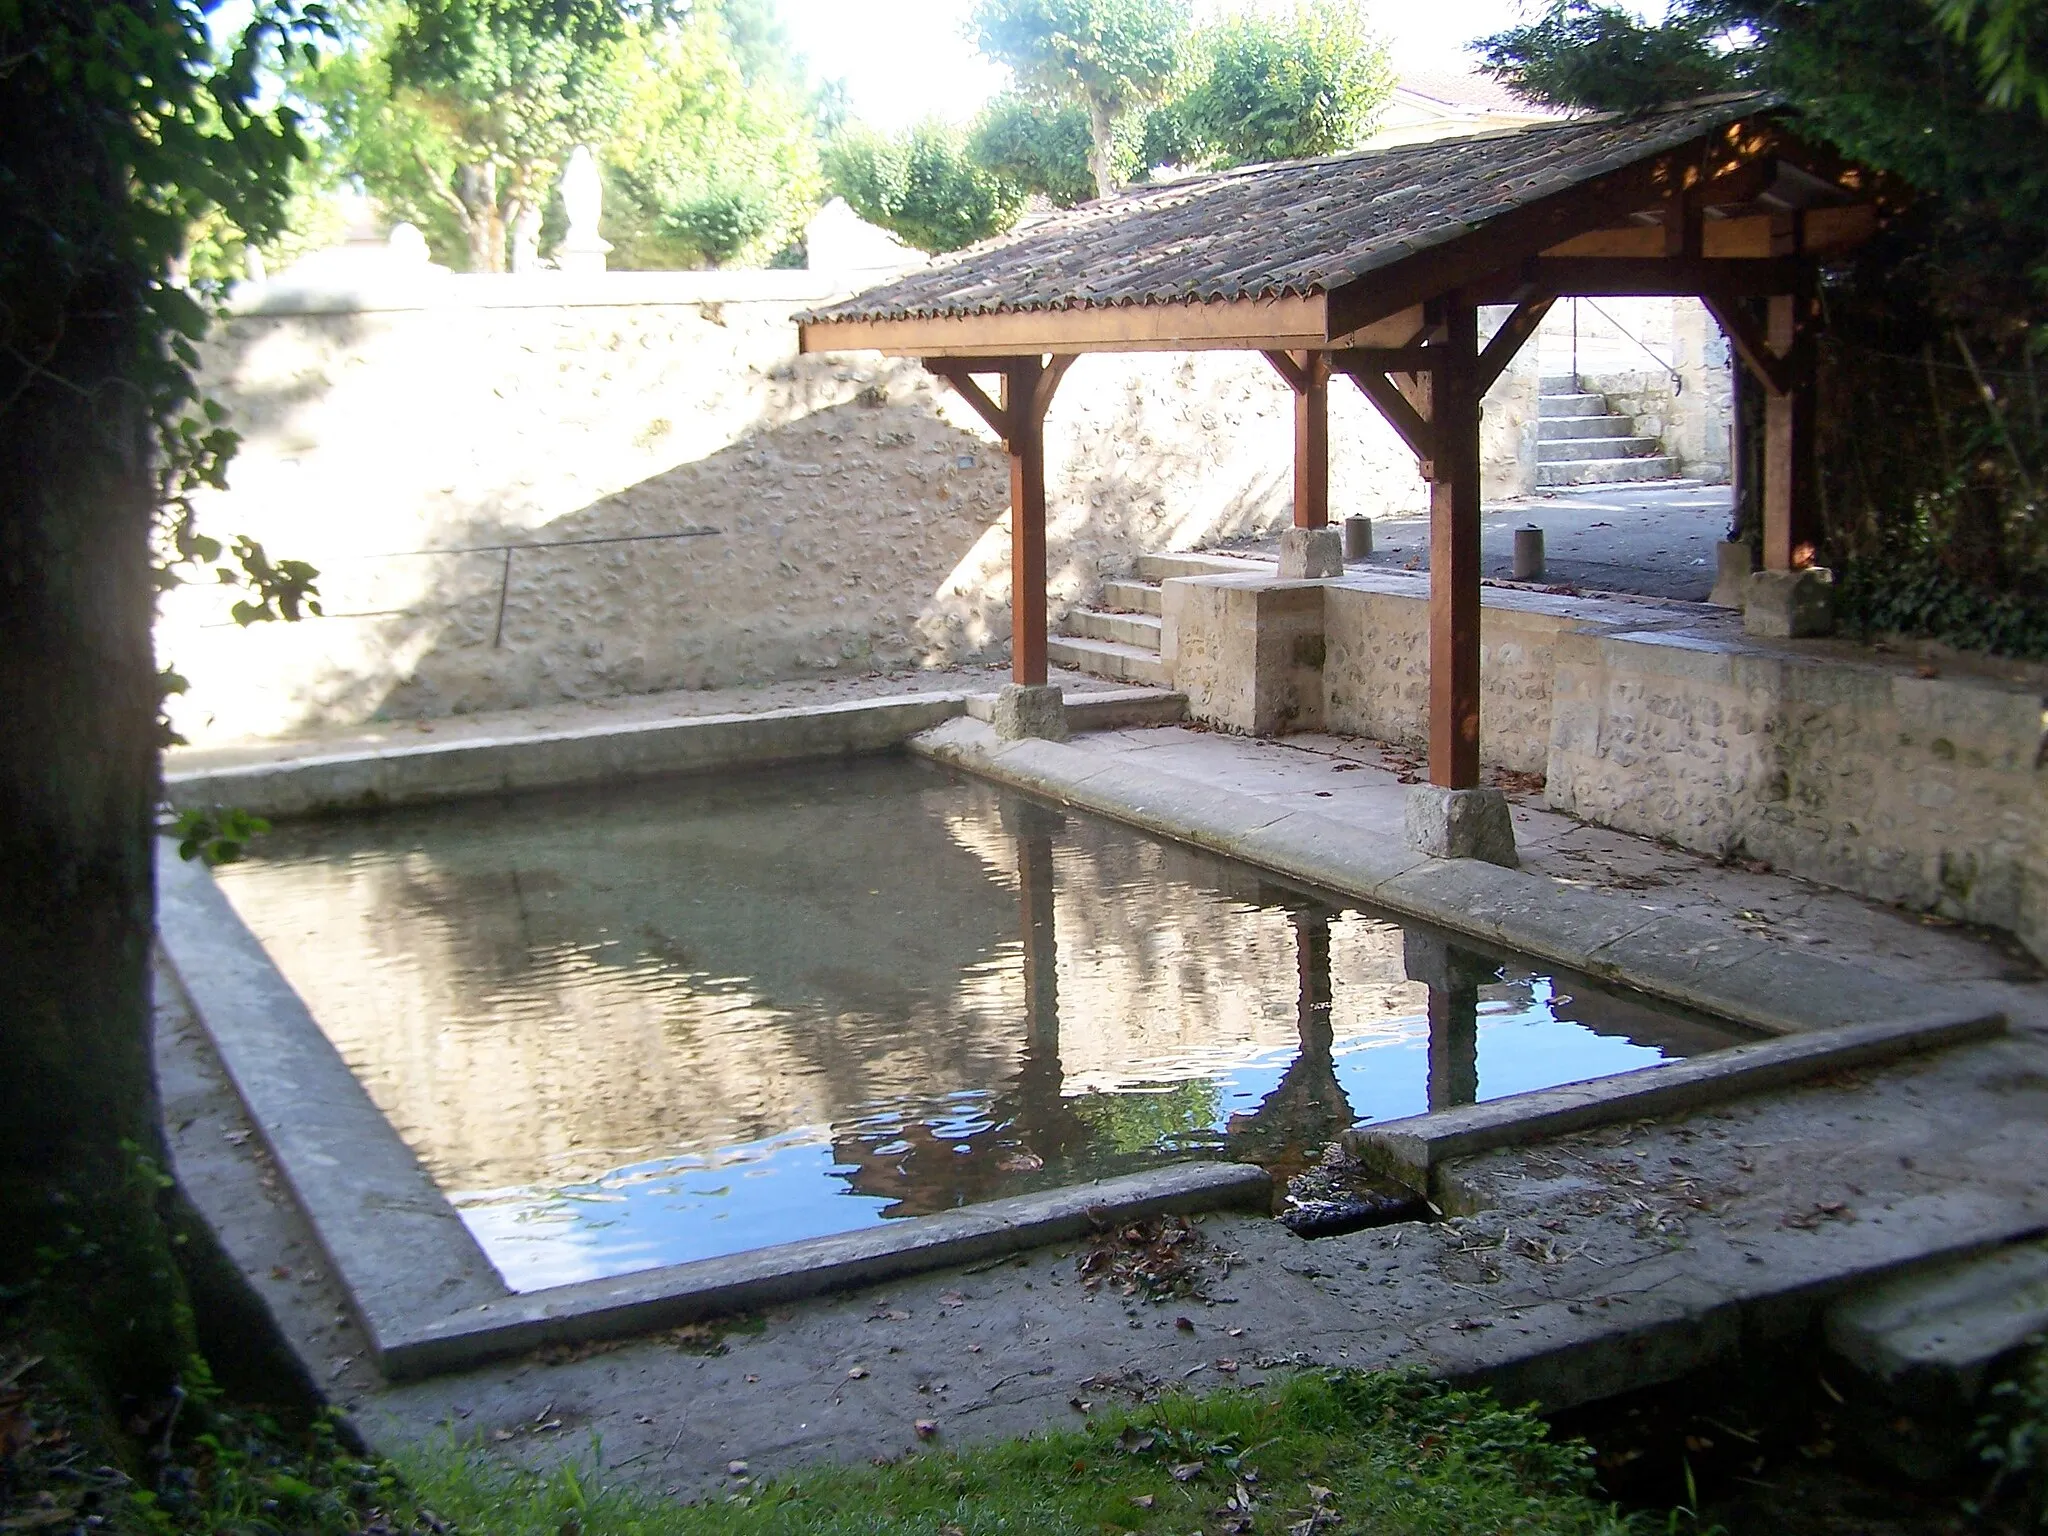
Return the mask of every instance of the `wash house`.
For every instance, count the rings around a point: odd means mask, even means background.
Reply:
[[[1318,160],[1251,167],[1145,187],[1066,211],[804,318],[800,345],[806,353],[868,349],[915,359],[958,391],[1003,441],[1010,457],[1013,685],[1043,689],[1047,678],[1045,421],[1066,371],[1086,352],[1258,350],[1294,393],[1293,526],[1283,537],[1282,579],[1340,575],[1342,554],[1329,524],[1328,392],[1339,377],[1358,387],[1415,454],[1430,491],[1428,781],[1441,792],[1475,792],[1480,781],[1480,399],[1558,300],[1576,296],[1698,296],[1711,311],[1765,398],[1762,566],[1788,574],[1812,565],[1815,550],[1814,371],[1818,268],[1875,233],[1897,189],[1799,135],[1793,117],[1763,97],[1715,98],[1633,117],[1601,117]],[[1504,317],[1482,334],[1482,309]]]

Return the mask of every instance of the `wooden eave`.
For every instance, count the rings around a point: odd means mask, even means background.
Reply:
[[[1801,265],[1841,255],[1872,235],[1902,189],[1791,134],[1781,123],[1767,117],[1738,120],[1688,143],[1523,205],[1321,292],[1199,301],[1043,308],[926,317],[811,320],[799,325],[802,352],[862,350],[929,358],[1011,358],[1023,355],[1150,351],[1255,350],[1272,353],[1403,348],[1426,336],[1425,304],[1458,290],[1475,302],[1523,304],[1570,296],[1697,295],[1726,299],[1792,292]]]

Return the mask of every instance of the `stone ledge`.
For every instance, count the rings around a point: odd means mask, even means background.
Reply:
[[[1823,1073],[1989,1038],[2006,1030],[2003,1014],[1967,1012],[1954,1015],[1847,1025],[1753,1044],[1591,1081],[1531,1092],[1345,1132],[1346,1150],[1382,1172],[1432,1194],[1436,1170],[1450,1160],[1625,1120],[1678,1113],[1802,1081]]]
[[[580,1341],[636,1334],[1073,1239],[1101,1226],[1170,1212],[1186,1214],[1214,1210],[1267,1210],[1272,1196],[1271,1178],[1257,1166],[1189,1162],[1124,1177],[977,1204],[941,1214],[899,1220],[856,1231],[598,1281],[582,1282],[485,1303],[380,1342],[380,1366],[392,1380],[446,1372],[553,1342]]]
[[[879,752],[897,747],[909,737],[966,711],[964,694],[934,693],[763,712],[602,725],[526,736],[432,743],[167,775],[165,795],[175,809],[229,804],[267,817],[303,816],[679,772]]]

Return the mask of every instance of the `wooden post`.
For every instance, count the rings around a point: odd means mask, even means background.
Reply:
[[[1428,768],[1430,783],[1448,789],[1472,789],[1479,785],[1481,515],[1477,325],[1477,307],[1455,293],[1445,300],[1446,342],[1431,375],[1432,466],[1430,543],[1429,664],[1430,702]]]
[[[1033,406],[1044,367],[1038,357],[1010,361],[1004,370],[1002,404],[1011,425],[1007,437],[1011,474],[1011,582],[1013,681],[1022,686],[1038,686],[1047,683],[1047,555],[1043,417]]]
[[[1294,443],[1293,526],[1303,529],[1321,529],[1329,524],[1329,474],[1328,389],[1330,370],[1327,352],[1310,352],[1297,355],[1301,368],[1301,385],[1294,390]]]
[[[1011,541],[1013,681],[1024,686],[1044,686],[1047,681],[1047,579],[1044,420],[1058,386],[1075,357],[1069,354],[998,359],[926,358],[925,368],[948,383],[1003,440],[1011,467]],[[992,401],[974,380],[975,373],[1000,375],[999,397]]]
[[[1818,543],[1814,384],[1804,330],[1805,295],[1769,298],[1765,340],[1771,351],[1786,362],[1786,388],[1766,390],[1762,497],[1764,569],[1777,571],[1798,569],[1813,565]]]

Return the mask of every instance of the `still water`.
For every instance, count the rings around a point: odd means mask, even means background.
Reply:
[[[1348,1126],[1612,1073],[1733,1043],[1733,1037],[1509,957],[1480,954],[1238,865],[911,760],[887,759],[519,796],[281,828],[219,876],[227,894],[512,1287],[524,1290],[728,1253],[1193,1156],[1254,1160],[1290,1176]]]

